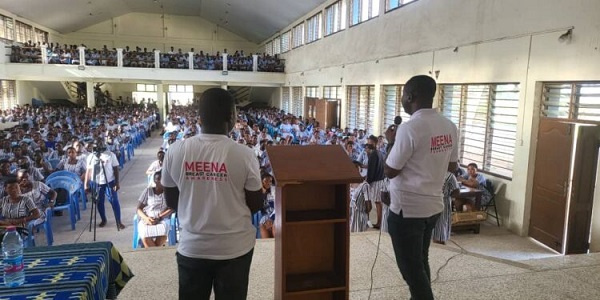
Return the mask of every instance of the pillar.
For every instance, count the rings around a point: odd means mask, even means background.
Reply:
[[[160,68],[160,50],[155,50],[154,53],[155,58],[154,56],[155,63],[154,66],[157,70],[158,69]],[[159,86],[161,86],[160,84]]]
[[[117,66],[119,67],[123,67],[123,48],[117,48]]]
[[[46,45],[45,43],[41,45],[41,54],[42,64],[47,64],[48,62],[47,53],[48,55],[47,48],[47,43]]]
[[[86,83],[87,103],[88,108],[92,108],[96,105],[94,89],[94,82],[90,81],[89,81],[87,82]]]
[[[222,89],[227,90],[228,90],[228,87],[227,83],[222,83],[221,86]]]
[[[374,132],[370,132],[369,135],[373,135],[377,136],[384,133],[385,132],[381,132],[382,128],[383,121],[382,120],[382,100],[383,98],[381,94],[381,87],[383,87],[379,84],[375,85],[374,93],[375,103],[373,110],[374,108],[374,118],[372,126]]]
[[[258,56],[257,54],[253,54],[252,56],[253,58],[253,72],[257,72],[258,70]]]
[[[188,55],[188,66],[190,70],[193,70],[194,68],[194,52],[189,52]]]
[[[222,55],[223,67],[223,71],[227,71],[228,69],[228,61],[227,59],[228,55],[227,53],[223,53]]]
[[[85,50],[86,48],[82,46],[80,46],[79,48],[78,46],[79,54],[79,65],[84,66],[85,66],[86,61],[85,56]]]
[[[157,86],[157,104],[160,115],[162,120],[165,122],[167,121],[167,106],[165,97],[164,92],[164,87],[162,83],[158,83]]]

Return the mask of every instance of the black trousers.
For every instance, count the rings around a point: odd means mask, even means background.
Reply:
[[[179,279],[179,300],[209,300],[213,288],[215,293],[215,300],[245,300],[247,296],[250,269],[253,253],[253,249],[246,254],[236,258],[227,260],[216,260],[193,258],[187,257],[177,253],[177,259]]]
[[[402,212],[396,214],[390,210],[388,218],[388,229],[392,242],[398,267],[410,290],[412,300],[430,300],[434,299],[431,287],[431,278],[428,257],[432,235],[432,231],[440,215],[440,213],[427,218],[404,218]]]

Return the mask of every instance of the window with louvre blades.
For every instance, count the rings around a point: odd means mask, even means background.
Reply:
[[[591,122],[600,122],[600,82],[586,82],[584,83],[545,83],[543,89],[543,97],[541,111],[543,117],[555,118]]]
[[[0,38],[3,38],[9,40],[14,40],[14,32],[13,25],[14,27],[13,19],[9,17],[2,15],[0,15]]]
[[[290,91],[288,87],[283,87],[282,90],[282,105],[281,109],[286,113],[289,113],[290,111]]]
[[[386,12],[400,7],[406,4],[416,1],[417,0],[386,0],[387,3],[386,8]]]
[[[356,25],[363,22],[378,16],[379,12],[379,0],[350,0],[351,4],[350,10],[351,10],[350,20],[352,25]]]
[[[291,48],[291,31],[287,31],[281,35],[281,53],[284,53],[290,50]]]
[[[0,86],[1,108],[2,110],[15,108],[17,104],[16,91],[16,81],[8,80],[0,80]]]
[[[357,115],[358,113],[359,97],[359,91],[360,87],[356,86],[349,86],[347,89],[348,93],[347,100],[348,105],[347,106],[347,127],[351,129],[357,129],[358,125]]]
[[[339,86],[325,86],[323,89],[323,98],[327,99],[328,100],[340,100],[341,98],[341,87]]]
[[[273,40],[273,55],[276,55],[281,53],[281,39],[282,38],[278,37]]]
[[[304,43],[304,23],[301,23],[293,28],[293,48],[296,48],[303,45]]]
[[[303,115],[303,106],[302,91],[302,87],[293,87],[292,90],[292,114],[297,117]]]
[[[306,29],[307,34],[306,43],[310,43],[317,40],[321,38],[321,27],[322,13],[318,13],[306,21],[307,31]]]
[[[345,2],[340,0],[329,6],[325,10],[325,34],[326,36],[337,32],[341,30],[345,29],[346,24],[345,19],[346,21],[345,15],[346,7]]]
[[[474,163],[478,164],[479,168],[483,171],[508,178],[512,177],[513,162],[516,139],[519,93],[519,84],[474,84],[472,85],[442,85],[440,89],[440,107],[442,114],[457,125],[459,133],[459,140],[460,158],[462,164]]]
[[[48,43],[48,32],[44,31],[40,29],[36,28],[35,30],[35,34],[38,42],[44,43]]]
[[[381,133],[385,132],[389,126],[393,124],[396,116],[401,116],[404,123],[410,119],[410,115],[404,112],[401,102],[402,93],[403,85],[383,85],[382,88],[383,98],[382,119],[382,124]]]
[[[33,41],[33,27],[29,25],[19,21],[16,21],[16,26],[17,38],[17,42],[24,43],[28,42],[29,41]]]

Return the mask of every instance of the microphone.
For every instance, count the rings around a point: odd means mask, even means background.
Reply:
[[[402,122],[402,117],[400,116],[396,116],[394,119],[394,124],[396,125],[400,125]]]

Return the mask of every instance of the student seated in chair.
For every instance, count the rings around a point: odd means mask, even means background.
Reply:
[[[145,248],[159,246],[163,246],[167,240],[168,233],[170,229],[169,217],[173,213],[173,209],[168,207],[164,198],[164,190],[161,182],[161,172],[159,171],[153,174],[153,182],[143,191],[138,200],[137,213],[139,217],[139,222],[133,226],[138,226],[139,235]]]
[[[491,193],[487,190],[486,185],[486,178],[482,174],[478,173],[478,166],[474,163],[469,163],[467,169],[467,174],[462,177],[458,177],[457,180],[464,186],[471,188],[482,190],[483,192],[480,205],[484,205],[488,204],[492,197]],[[463,205],[467,205],[467,211],[472,211],[475,206],[475,199],[456,198],[455,205],[456,211],[462,211]]]

